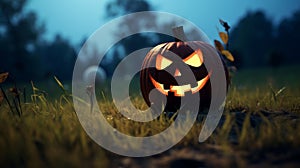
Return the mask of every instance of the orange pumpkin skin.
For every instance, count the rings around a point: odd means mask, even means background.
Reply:
[[[177,42],[170,42],[158,45],[149,51],[144,60],[140,74],[140,85],[143,98],[149,107],[154,102],[150,102],[149,94],[152,89],[155,89],[167,97],[167,102],[164,108],[164,112],[176,112],[180,108],[182,97],[187,95],[191,96],[200,95],[200,101],[199,110],[202,111],[210,106],[211,98],[211,94],[210,73],[214,73],[205,67],[205,57],[209,56],[209,53],[216,53],[215,48],[206,43],[198,41],[193,41],[185,42],[179,41]],[[184,84],[178,84],[177,79],[187,80],[186,75],[191,74],[185,69],[186,65],[189,67],[194,76],[193,80],[188,79]],[[189,57],[194,57],[196,52],[199,58],[192,59],[197,64],[192,64],[188,61]],[[228,82],[228,71],[225,65],[223,64],[227,80]],[[199,83],[195,83],[195,78],[197,82],[202,81],[201,86],[199,86]],[[199,67],[199,59],[201,64]],[[176,90],[180,87],[180,91]],[[194,93],[199,92],[199,95]],[[182,87],[184,86],[190,86],[188,87]]]

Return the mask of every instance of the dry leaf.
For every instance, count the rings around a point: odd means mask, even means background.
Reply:
[[[4,82],[7,78],[9,74],[8,72],[4,72],[6,73],[1,73],[0,76],[0,84]]]
[[[220,53],[222,53],[222,56],[223,54],[226,58],[232,62],[234,61],[234,58],[231,53],[227,50],[224,50]]]
[[[219,35],[223,43],[226,44],[228,43],[228,34],[224,32],[219,32]]]
[[[221,19],[219,19],[220,24],[224,27],[226,31],[229,31],[230,27],[227,22],[226,22]]]
[[[0,106],[3,101],[4,97],[4,96],[1,90],[0,91]]]
[[[214,40],[214,42],[216,49],[220,52],[221,52],[225,49],[224,48],[220,41],[216,40]]]
[[[14,96],[18,96],[20,94],[19,90],[15,87],[11,87],[13,88],[9,88],[9,92],[13,94]]]

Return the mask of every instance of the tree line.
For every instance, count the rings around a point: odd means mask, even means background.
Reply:
[[[238,67],[245,68],[243,67],[250,68],[256,67],[269,66],[276,67],[281,65],[300,64],[300,56],[297,51],[298,45],[298,41],[300,37],[300,10],[298,10],[290,18],[286,18],[280,21],[279,25],[276,25],[267,17],[263,11],[259,11],[249,12],[242,18],[240,20],[236,26],[232,29],[230,43],[231,41],[231,49],[234,53],[237,60],[236,64]]]
[[[24,9],[28,0],[1,0],[0,4],[0,71],[7,71],[10,73],[10,77],[17,81],[41,80],[49,78],[50,76],[57,75],[64,79],[70,79],[76,56],[75,48],[71,45],[69,41],[60,35],[56,35],[53,41],[46,40],[43,36],[46,27],[42,24],[38,24],[38,16],[33,11],[25,12]]]
[[[69,41],[59,34],[51,41],[45,39],[43,35],[45,32],[45,26],[37,22],[38,16],[33,12],[25,12],[24,8],[28,0],[1,0],[0,5],[0,72],[8,71],[17,80],[27,81],[30,80],[41,80],[46,79],[55,75],[61,79],[68,80],[72,79],[72,73],[77,54],[76,49]],[[285,18],[276,25],[267,17],[263,11],[259,11],[249,12],[239,20],[239,21],[230,31],[230,48],[236,60],[235,65],[240,68],[249,68],[267,66],[276,67],[282,65],[300,63],[300,57],[297,51],[298,41],[300,38],[300,9],[289,18]],[[124,39],[115,46],[109,59],[105,60],[100,64],[110,77],[114,68],[122,58],[122,55],[126,55],[135,50],[147,46],[154,46],[160,41],[168,41],[172,38],[164,36],[138,34],[134,36]],[[106,7],[107,18],[115,17],[123,14],[141,11],[153,10],[151,4],[145,0],[140,0],[138,4],[130,1],[115,0],[109,2]],[[126,33],[127,27],[119,32]],[[152,36],[156,36],[156,41],[151,40]],[[162,27],[165,25],[157,25]],[[140,41],[145,43],[144,45]]]

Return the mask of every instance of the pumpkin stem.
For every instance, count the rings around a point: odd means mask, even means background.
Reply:
[[[178,26],[180,27],[176,27],[172,29],[173,31],[173,35],[175,39],[176,42],[182,42],[187,41],[187,39],[184,32],[183,27],[184,26]]]

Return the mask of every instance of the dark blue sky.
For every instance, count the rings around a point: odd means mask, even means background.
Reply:
[[[217,32],[216,27],[218,24],[218,19],[221,18],[227,21],[234,26],[240,18],[250,11],[261,10],[265,11],[266,15],[276,24],[282,19],[291,16],[296,10],[300,10],[300,0],[149,0],[155,10],[169,12],[183,17],[191,21],[201,28],[208,36],[209,38],[213,39],[217,37]],[[39,21],[45,23],[47,31],[45,36],[49,39],[52,39],[55,34],[59,33],[70,40],[73,44],[77,44],[81,41],[83,37],[88,37],[98,28],[109,20],[104,16],[105,4],[110,0],[31,0],[28,4],[27,9],[36,11],[39,16]]]

